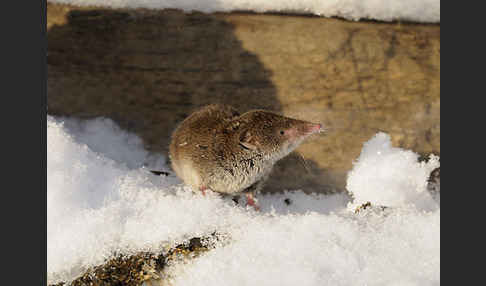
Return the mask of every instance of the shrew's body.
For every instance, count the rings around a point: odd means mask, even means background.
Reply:
[[[235,109],[227,105],[213,104],[204,107],[192,114],[181,123],[173,133],[170,148],[170,155],[172,166],[177,175],[188,185],[204,192],[207,188],[220,193],[236,195],[240,193],[246,193],[249,205],[254,205],[253,195],[261,189],[276,162],[291,152],[307,137],[312,134],[320,131],[322,125],[285,117],[274,113],[262,110],[253,110],[240,115]]]

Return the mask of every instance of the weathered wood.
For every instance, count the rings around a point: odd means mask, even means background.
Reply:
[[[320,136],[303,144],[297,151],[306,158],[307,172],[297,155],[290,156],[279,163],[267,186],[267,190],[298,189],[328,192],[335,188],[343,188],[346,174],[364,143],[380,129],[390,134],[395,145],[423,153],[440,153],[440,25],[360,22],[314,17],[242,13],[187,14],[176,10],[114,10],[49,4],[48,9],[48,114],[91,118],[101,116],[113,119],[124,128],[136,133],[143,139],[147,149],[167,154],[170,135],[175,126],[197,107],[216,102],[231,104],[242,112],[255,108],[269,109],[314,122],[323,122],[330,130],[327,136]]]

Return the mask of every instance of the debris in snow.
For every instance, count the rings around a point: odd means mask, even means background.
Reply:
[[[81,275],[68,284],[72,286],[99,285],[117,285],[136,286],[140,285],[144,282],[162,279],[161,274],[165,267],[176,261],[197,257],[210,249],[210,241],[218,238],[215,232],[211,237],[193,238],[187,242],[176,246],[165,253],[158,254],[149,252],[142,252],[132,255],[114,254],[112,258],[100,265],[88,269]],[[66,285],[66,282],[60,282],[53,284],[49,286],[59,286]]]

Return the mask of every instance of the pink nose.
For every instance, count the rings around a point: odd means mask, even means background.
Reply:
[[[307,132],[310,134],[319,132],[321,130],[322,126],[321,124],[308,124],[306,130],[307,128]]]

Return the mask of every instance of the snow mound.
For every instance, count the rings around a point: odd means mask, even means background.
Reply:
[[[139,137],[133,134],[125,132],[116,124],[111,119],[105,118],[98,118],[84,121],[73,119],[59,117],[58,121],[62,122],[65,129],[73,138],[77,142],[85,144],[94,152],[101,154],[105,157],[114,161],[118,164],[125,165],[130,169],[134,169],[142,167],[149,167],[155,170],[165,168],[166,162],[165,157],[155,154],[150,154],[144,149],[142,141]]]
[[[357,216],[347,213],[324,215],[316,213],[308,213],[304,215],[293,215],[255,218],[243,227],[232,231],[232,242],[226,246],[217,248],[187,264],[175,266],[170,275],[174,278],[171,285],[267,285],[271,286],[318,285],[440,285],[440,279],[440,212],[428,213],[417,213],[415,209],[402,209],[387,216],[375,215]]]
[[[429,210],[437,207],[437,204],[427,190],[427,181],[432,171],[440,166],[439,157],[431,155],[428,162],[418,162],[419,155],[409,150],[392,147],[390,135],[380,132],[370,140],[364,144],[362,151],[353,168],[348,174],[347,185],[347,189],[352,195],[354,199],[353,206],[369,202],[374,205],[389,206],[395,207],[409,204],[413,204],[420,209]]]
[[[173,285],[277,285],[352,285],[361,284],[384,285],[440,285],[440,207],[424,213],[413,204],[407,204],[381,212],[349,212],[346,207],[351,199],[345,194],[331,195],[308,195],[300,191],[287,192],[259,196],[262,212],[236,205],[232,200],[210,192],[205,196],[193,192],[174,177],[154,176],[144,166],[170,172],[163,157],[145,152],[136,136],[119,129],[111,120],[99,119],[82,122],[48,116],[47,129],[47,260],[48,282],[70,281],[87,268],[101,263],[115,253],[131,254],[141,251],[158,252],[194,237],[206,236],[216,231],[224,236],[220,246],[187,263],[173,266]],[[404,164],[400,169],[415,182],[425,179],[413,164]],[[404,190],[415,185],[394,186],[401,181],[378,180],[374,185],[385,184],[396,189]],[[395,150],[384,144],[376,144],[371,140],[374,151],[400,153],[404,150]],[[368,176],[365,168],[353,171],[357,179]],[[376,164],[389,165],[396,162],[376,159]],[[381,157],[374,153],[365,152],[369,158]]]
[[[213,12],[249,11],[260,12],[283,12],[312,14],[321,16],[330,17],[336,16],[351,20],[372,19],[385,21],[402,20],[433,23],[440,22],[440,0],[331,0],[327,1],[319,0],[302,0],[298,1],[288,0],[275,0],[271,1],[261,0],[181,0],[177,1],[171,0],[112,0],[108,1],[100,0],[49,0],[49,2],[56,3],[69,4],[81,6],[102,6],[116,8],[138,8],[161,9],[170,8],[181,9],[185,11],[199,11],[208,13]]]

